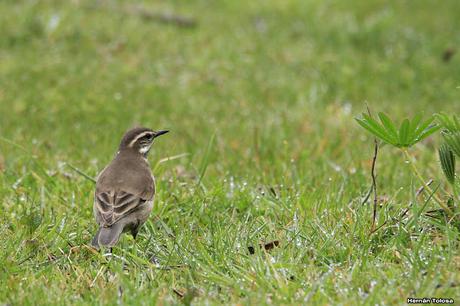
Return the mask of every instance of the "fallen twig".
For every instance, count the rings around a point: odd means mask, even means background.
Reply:
[[[185,293],[182,292],[175,288],[173,288],[173,292],[181,298],[183,298],[185,294]]]
[[[259,244],[259,247],[264,249],[267,251],[269,251],[280,245],[280,241],[279,240],[275,240],[264,244]],[[255,254],[255,249],[253,246],[249,246],[248,249],[248,250],[251,255],[254,254]]]
[[[182,27],[195,27],[197,24],[196,20],[193,18],[166,12],[161,13],[149,11],[143,7],[137,6],[129,6],[127,9],[129,13],[134,14],[132,15],[137,15],[146,20],[152,20],[160,23],[171,24]]]

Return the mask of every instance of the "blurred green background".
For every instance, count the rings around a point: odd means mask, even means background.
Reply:
[[[160,154],[190,153],[200,154],[214,132],[218,133],[219,160],[233,171],[247,170],[239,166],[250,166],[255,137],[261,143],[262,159],[282,154],[284,139],[290,143],[297,154],[318,143],[311,141],[334,129],[321,123],[321,128],[315,128],[323,118],[335,117],[342,107],[353,115],[363,111],[365,101],[376,111],[409,115],[417,111],[458,110],[459,56],[454,54],[449,62],[443,62],[443,53],[458,46],[460,38],[458,1],[400,1],[390,4],[386,1],[178,1],[165,2],[66,1],[1,1],[0,74],[1,135],[54,160],[70,158],[84,164],[94,158],[104,157],[113,152],[121,135],[126,129],[139,124],[155,128],[170,128],[173,132],[168,143],[157,147]],[[182,27],[145,18],[143,12],[185,15],[197,22],[195,27]],[[354,125],[348,118],[345,124]]]
[[[43,303],[63,302],[73,296],[75,288],[57,285],[65,279],[91,283],[100,265],[85,256],[74,258],[69,272],[38,264],[76,245],[87,243],[96,227],[92,218],[92,183],[65,166],[67,162],[94,177],[112,157],[125,130],[137,125],[172,131],[156,143],[150,158],[159,186],[154,215],[159,217],[192,247],[208,239],[216,224],[234,224],[235,228],[219,231],[223,246],[174,255],[173,259],[189,264],[193,271],[164,276],[146,287],[161,303],[178,302],[170,286],[194,286],[210,295],[199,295],[198,302],[258,303],[270,296],[274,303],[298,303],[307,299],[319,303],[355,303],[362,283],[377,280],[381,290],[367,293],[368,302],[402,303],[411,292],[452,295],[456,288],[440,289],[434,281],[424,285],[415,285],[427,275],[447,281],[458,279],[453,273],[460,263],[457,256],[453,266],[429,254],[429,267],[414,266],[413,285],[400,275],[412,267],[389,260],[397,255],[382,255],[390,275],[381,275],[379,265],[358,252],[368,241],[369,207],[359,211],[359,199],[369,188],[368,172],[372,153],[372,140],[352,119],[369,106],[374,112],[385,111],[398,121],[422,111],[427,115],[440,111],[459,113],[460,77],[460,2],[456,0],[436,1],[323,1],[317,0],[295,1],[20,1],[0,1],[0,194],[1,244],[7,252],[0,259],[4,267],[3,280],[10,286],[1,290],[0,302],[28,303],[44,293]],[[240,263],[243,276],[229,273],[212,281],[223,284],[219,291],[205,280],[223,264],[243,234],[251,243],[277,237],[295,217],[305,222],[301,230],[310,245],[314,251],[292,244],[278,253],[285,269],[296,266],[297,281],[269,283],[262,264],[253,273],[251,260]],[[384,148],[378,170],[382,194],[390,201],[378,220],[384,222],[393,209],[403,209],[411,199],[412,177],[402,170],[403,160],[393,150]],[[102,302],[115,303],[117,290],[104,283],[96,284],[96,289],[83,286],[74,302],[98,302],[93,290],[102,295]],[[416,153],[427,177],[439,176],[432,138]],[[333,264],[344,264],[345,281],[339,284],[318,277]],[[140,243],[149,248],[148,234],[157,241],[168,237],[157,233],[153,221],[147,225]],[[121,287],[146,273],[142,267],[129,277],[119,274]],[[360,229],[359,239],[340,227],[345,223]],[[353,272],[355,263],[372,262],[364,267],[367,276]],[[323,234],[335,241],[350,240],[341,247],[320,240]],[[262,218],[268,226],[256,231],[250,224]],[[273,203],[260,199],[272,190],[278,200]],[[157,165],[158,160],[182,154],[188,155]],[[48,233],[62,222],[66,224],[58,235]],[[132,302],[145,297],[133,288]],[[204,232],[183,230],[196,223]],[[42,281],[45,276],[53,289],[47,290]],[[400,247],[412,258],[411,246]],[[453,255],[458,251],[456,241],[449,249]],[[374,245],[392,244],[383,238]],[[326,289],[308,291],[325,283]],[[338,291],[337,286],[348,287],[350,291]],[[301,269],[312,260],[316,265]],[[391,292],[400,285],[399,295]],[[432,238],[423,242],[431,246]],[[441,246],[437,252],[445,254]]]

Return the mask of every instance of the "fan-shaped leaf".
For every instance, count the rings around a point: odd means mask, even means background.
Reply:
[[[398,138],[397,130],[394,124],[389,117],[385,114],[381,112],[378,115],[388,135],[392,140],[392,141],[396,143]]]
[[[460,119],[455,115],[453,115],[453,120],[456,131],[460,131]]]
[[[414,144],[421,141],[434,133],[440,129],[440,126],[438,125],[434,125],[430,126],[424,130],[418,135],[417,136],[414,140]]]
[[[363,113],[361,118],[355,118],[360,125],[382,141],[397,147],[409,147],[422,140],[437,131],[440,127],[436,124],[432,124],[434,117],[432,116],[421,123],[422,119],[420,115],[415,116],[412,121],[405,119],[398,130],[392,120],[384,113],[378,113],[381,123],[371,117],[367,114]]]
[[[429,127],[432,122],[433,122],[434,118],[435,117],[431,116],[429,118],[424,121],[419,125],[418,126],[416,130],[416,134],[419,135],[426,129]]]
[[[435,115],[436,118],[442,126],[445,129],[451,133],[460,132],[460,122],[459,118],[455,115],[453,115],[450,118],[447,114],[443,113],[439,113]]]
[[[363,114],[363,118],[355,118],[356,121],[364,128],[370,132],[375,136],[380,139],[390,144],[394,144],[394,142],[382,126],[375,120],[368,115],[367,114]]]
[[[452,185],[455,184],[455,157],[453,153],[447,144],[443,143],[439,149],[439,156],[441,164],[441,167],[447,179]]]
[[[457,133],[445,133],[444,132],[443,137],[445,141],[449,147],[459,158],[460,156],[460,132],[455,132]]]
[[[398,143],[400,147],[408,147],[410,143],[409,140],[409,133],[410,121],[407,119],[405,119],[402,123],[399,130],[399,139]]]
[[[360,118],[355,118],[356,121],[365,129],[376,137],[383,141],[391,144],[391,139],[389,139],[377,129],[375,129],[371,124],[370,126],[369,122]]]
[[[411,121],[409,131],[410,129],[410,134],[409,139],[410,137],[411,141],[415,140],[417,137],[417,132],[419,123],[420,124],[422,117],[420,114],[418,114],[414,116],[414,117]]]

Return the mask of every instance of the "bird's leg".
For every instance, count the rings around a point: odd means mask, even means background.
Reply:
[[[131,229],[131,233],[134,239],[135,241],[140,227],[140,226],[139,222]]]

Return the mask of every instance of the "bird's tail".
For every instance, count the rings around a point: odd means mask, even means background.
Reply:
[[[103,227],[101,226],[94,237],[92,241],[92,246],[98,249],[101,247],[112,247],[118,242],[119,238],[122,233],[123,229],[123,226],[120,221],[108,227]]]

